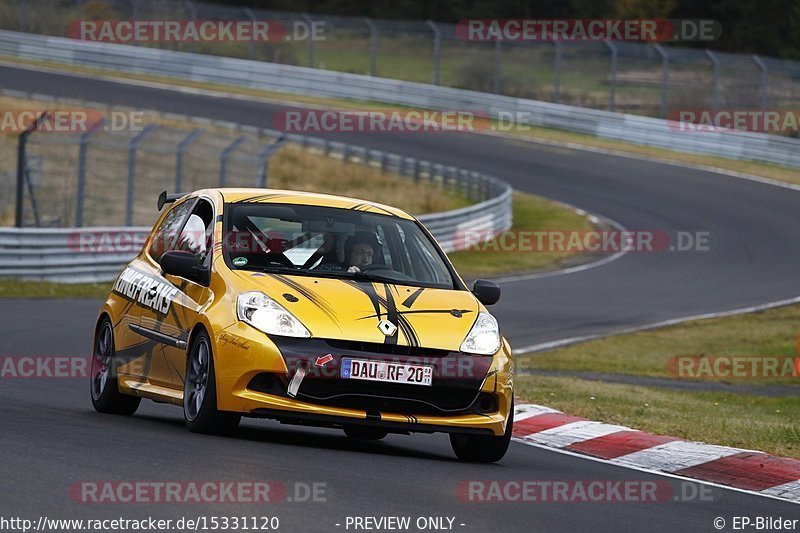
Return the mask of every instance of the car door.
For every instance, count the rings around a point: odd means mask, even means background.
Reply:
[[[132,375],[138,376],[141,384],[159,385],[164,383],[164,375],[169,373],[164,357],[162,336],[175,334],[172,330],[164,331],[163,323],[170,310],[179,290],[166,280],[161,274],[158,262],[162,254],[172,248],[195,203],[196,199],[186,199],[172,206],[162,219],[152,236],[144,253],[129,265],[127,275],[138,288],[133,294],[136,312],[135,319],[129,328],[137,341],[133,343],[136,359],[126,370]]]
[[[153,328],[164,336],[153,364],[151,379],[152,384],[182,392],[184,384],[187,344],[192,327],[197,323],[197,315],[209,304],[212,294],[208,287],[195,281],[164,273],[156,266],[159,280],[178,290],[165,313],[159,314],[156,310],[152,314],[143,309],[141,327]],[[192,209],[171,249],[186,251],[198,255],[198,263],[203,264],[210,268],[213,246],[213,225],[215,217],[212,203],[207,198],[198,198],[194,203]]]

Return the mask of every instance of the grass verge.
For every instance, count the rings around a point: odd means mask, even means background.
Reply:
[[[458,251],[448,254],[459,273],[466,278],[474,278],[480,276],[495,276],[512,273],[552,268],[576,254],[569,252],[547,251],[536,252],[528,251],[502,251],[498,245],[502,234],[496,239],[481,245],[479,250]],[[585,217],[571,210],[537,196],[525,193],[515,192],[512,199],[513,213],[513,225],[510,233],[554,230],[565,231],[577,231],[590,229],[591,225]]]
[[[654,433],[670,435],[689,440],[762,451],[782,456],[800,458],[800,404],[795,397],[771,398],[733,393],[703,392],[688,393],[684,391],[629,385],[612,384],[568,377],[552,377],[518,376],[516,380],[516,394],[527,401],[552,407],[574,415],[615,424],[619,424]]]
[[[776,396],[760,395],[756,385],[782,385],[793,388],[800,385],[798,377],[766,375],[751,377],[748,371],[707,378],[715,382],[732,384],[731,391],[705,391],[700,387],[689,389],[670,389],[668,380],[664,386],[609,383],[588,375],[554,376],[537,375],[537,371],[589,372],[654,377],[678,381],[678,377],[668,367],[670,358],[686,356],[736,356],[757,357],[761,356],[798,357],[797,332],[800,325],[800,306],[794,305],[745,315],[696,321],[669,327],[617,336],[518,358],[518,367],[530,372],[517,377],[517,394],[526,401],[548,405],[574,415],[698,441],[764,451],[776,454],[800,458],[800,402],[790,394]],[[755,386],[746,393],[736,390],[737,383]]]

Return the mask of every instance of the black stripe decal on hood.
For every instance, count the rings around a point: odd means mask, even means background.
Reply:
[[[330,304],[323,298],[317,294],[303,286],[303,285],[280,274],[269,274],[274,278],[298,292],[313,303],[322,310],[325,315],[338,326],[338,324],[334,311]]]
[[[407,308],[411,308],[415,302],[425,289],[423,288],[419,288],[406,298],[402,303],[403,306]]]

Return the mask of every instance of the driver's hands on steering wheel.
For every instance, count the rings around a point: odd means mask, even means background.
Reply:
[[[347,270],[348,273],[360,273],[361,271],[361,270],[358,266],[352,265],[354,266],[350,266]]]

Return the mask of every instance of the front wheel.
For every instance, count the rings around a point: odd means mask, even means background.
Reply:
[[[451,434],[450,439],[452,448],[457,457],[462,461],[469,462],[490,463],[499,461],[503,458],[509,446],[513,430],[514,407],[512,402],[504,434],[499,436]]]
[[[202,331],[195,338],[190,348],[184,387],[184,416],[186,425],[191,432],[221,435],[230,434],[234,432],[238,426],[241,418],[239,414],[218,411],[217,406],[215,371],[213,355],[209,338],[206,332]]]
[[[140,397],[124,395],[120,392],[118,387],[116,361],[114,357],[114,348],[113,329],[109,317],[103,317],[99,323],[95,335],[93,356],[91,362],[90,379],[91,377],[90,387],[92,404],[95,410],[102,413],[115,414],[129,416],[135,413],[139,406],[141,401]]]

